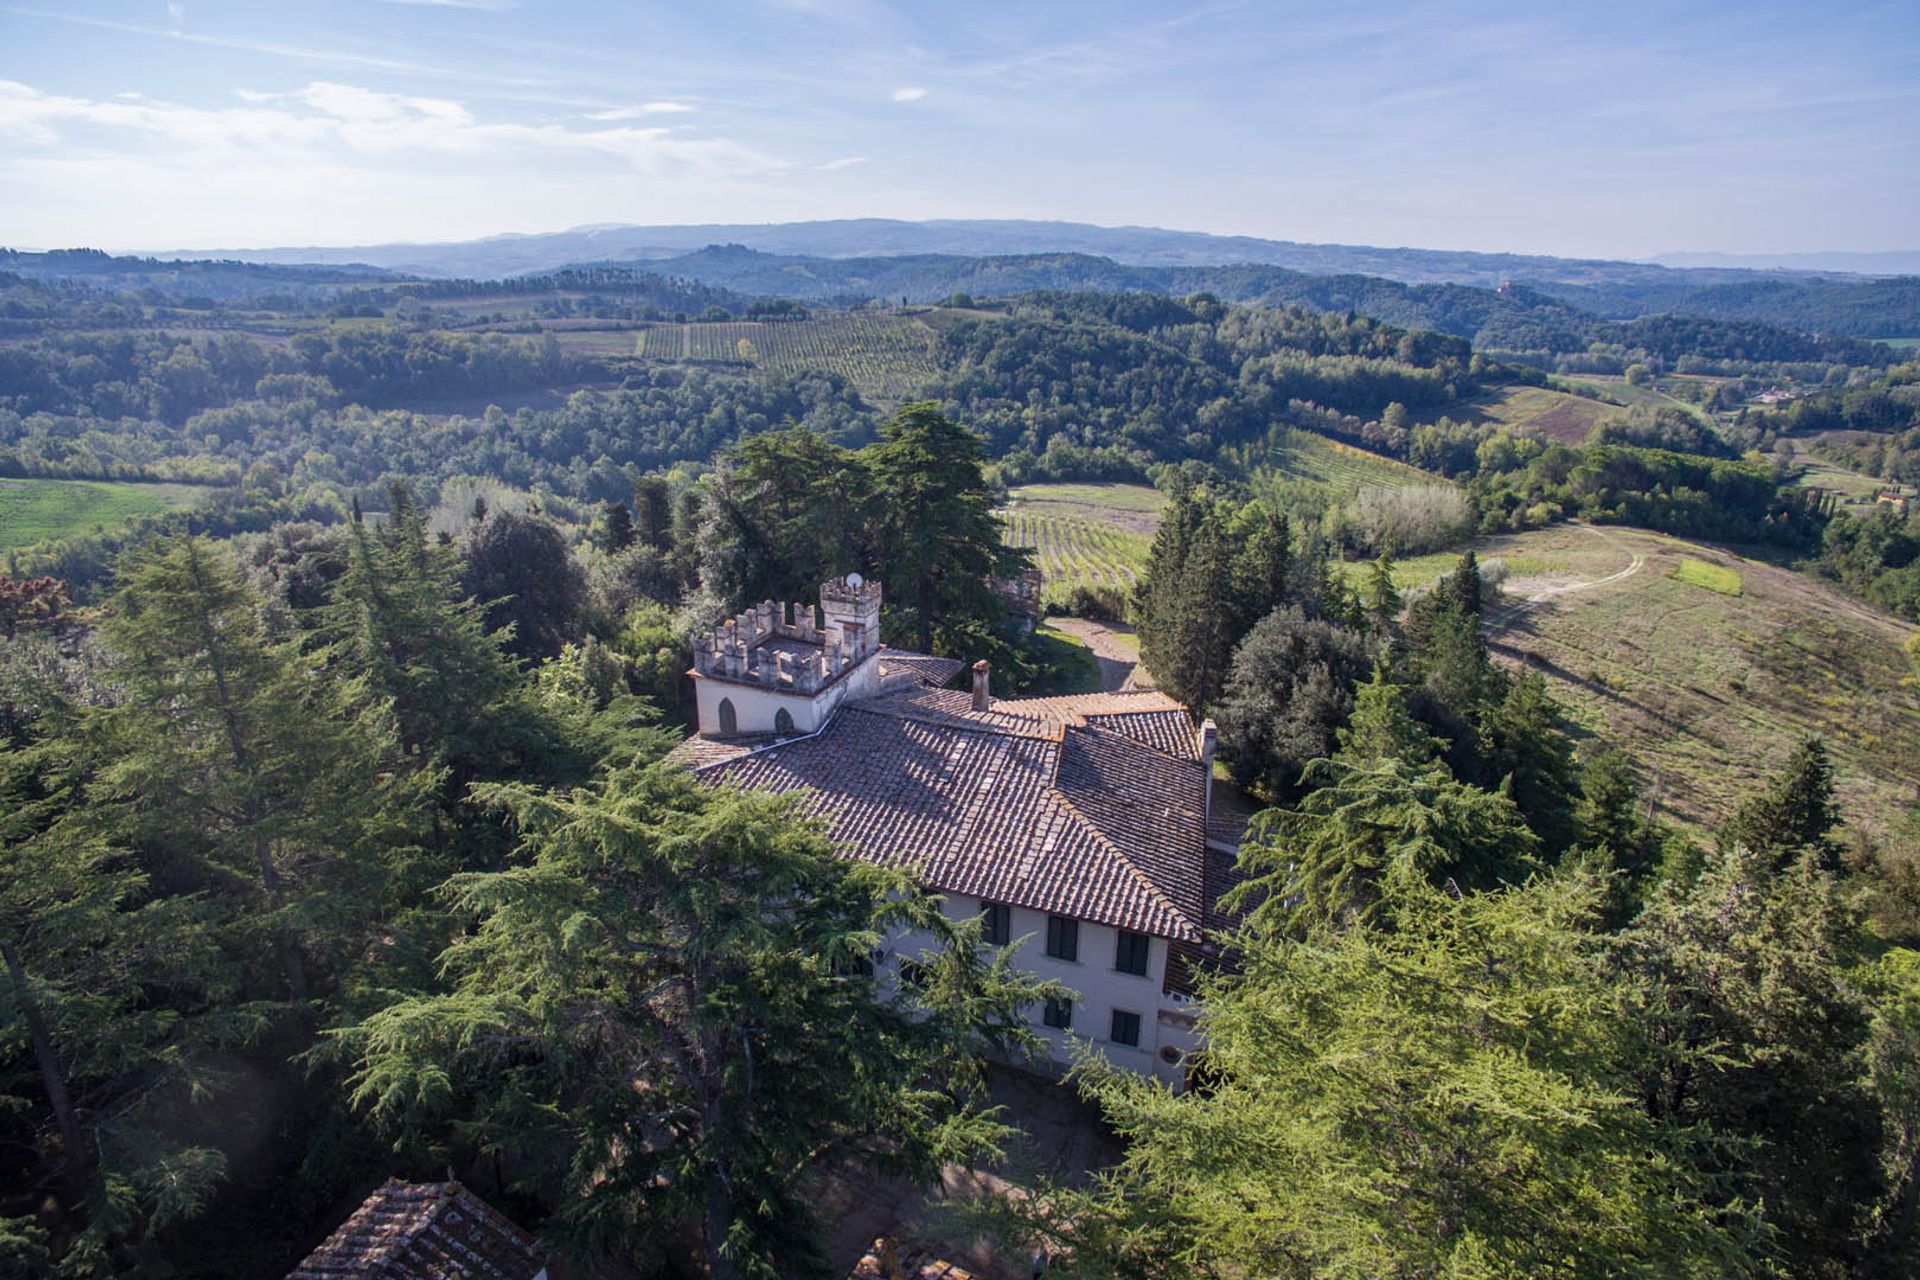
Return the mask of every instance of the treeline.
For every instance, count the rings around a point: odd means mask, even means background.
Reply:
[[[1472,339],[1478,348],[1554,353],[1583,351],[1617,323],[1648,315],[1692,316],[1705,329],[1723,322],[1763,325],[1776,330],[1859,338],[1904,337],[1920,330],[1920,291],[1912,281],[1809,279],[1703,284],[1696,273],[1649,271],[1644,279],[1591,286],[1528,280],[1526,262],[1514,263],[1513,281],[1498,288],[1459,284],[1418,284],[1353,272],[1314,274],[1271,265],[1143,266],[1082,253],[1039,253],[986,256],[915,254],[880,257],[794,257],[748,250],[737,246],[717,246],[655,264],[662,272],[746,293],[783,294],[819,301],[940,301],[957,294],[986,299],[1041,291],[1142,292],[1178,297],[1205,291],[1237,303],[1302,306],[1338,312],[1355,310],[1404,327],[1437,330]]]
[[[617,391],[575,392],[560,407],[438,417],[345,404],[329,379],[311,374],[266,375],[254,383],[249,398],[195,412],[179,425],[0,413],[0,474],[105,477],[128,474],[184,475],[180,465],[195,459],[215,463],[214,473],[268,462],[297,484],[376,488],[396,477],[429,484],[453,475],[488,475],[519,487],[544,486],[581,497],[612,498],[627,491],[635,474],[683,460],[706,460],[737,438],[787,422],[803,423],[837,439],[857,441],[871,436],[878,417],[842,378],[825,372],[748,378],[654,366],[628,374]],[[545,362],[542,352],[520,343],[522,373]]]
[[[1392,403],[1439,407],[1502,377],[1500,369],[1473,360],[1465,342],[1440,334],[1410,332],[1369,319],[1290,308],[1233,308],[1204,293],[1178,301],[1151,295],[1045,294],[1016,300],[995,318],[953,318],[941,321],[935,354],[944,371],[932,391],[986,430],[1007,474],[1061,479],[1104,478],[1128,462],[1137,473],[1153,462],[1208,457],[1268,431],[1276,419],[1323,430],[1327,419],[1376,420]],[[1086,475],[1070,474],[1077,463],[1090,469]]]

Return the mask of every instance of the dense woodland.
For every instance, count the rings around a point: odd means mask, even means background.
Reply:
[[[1478,392],[1544,384],[1545,371],[1468,340],[1335,307],[1238,305],[1217,294],[1045,293],[955,305],[934,316],[928,401],[885,407],[845,379],[571,351],[532,314],[744,315],[753,301],[609,273],[502,289],[321,278],[271,307],[208,285],[191,324],[166,287],[1,282],[0,476],[211,481],[200,506],[10,553],[0,604],[0,1275],[279,1276],[382,1176],[459,1174],[591,1275],[825,1275],[821,1188],[871,1164],[917,1178],[1010,1151],[1019,1117],[987,1106],[985,1061],[1032,1049],[1024,1011],[1052,997],[901,873],[846,860],[784,800],[701,789],[661,756],[684,731],[689,637],[753,599],[805,599],[822,578],[856,567],[886,583],[888,641],[994,664],[997,689],[1049,691],[1060,660],[998,590],[1026,567],[993,514],[1001,485],[1037,478],[1153,480],[1170,498],[1127,614],[1159,684],[1219,724],[1221,765],[1260,806],[1204,993],[1198,1087],[1178,1097],[1086,1058],[1073,1079],[1125,1145],[1110,1177],[965,1209],[1021,1256],[1044,1243],[1063,1277],[1920,1275],[1920,819],[1867,831],[1841,806],[1825,745],[1805,739],[1710,832],[1656,821],[1635,759],[1574,735],[1542,678],[1493,661],[1481,629],[1502,575],[1467,552],[1428,588],[1396,588],[1394,559],[1490,532],[1584,518],[1736,543],[1832,579],[1887,610],[1920,617],[1920,513],[1832,509],[1791,474],[1796,446],[1891,480],[1906,478],[1920,368],[1876,349],[1711,320],[1623,322],[1561,354],[1794,387],[1784,406],[1617,411],[1576,444],[1470,419]],[[1340,501],[1270,471],[1286,431],[1324,434],[1423,467],[1434,484]],[[862,962],[887,929],[932,928],[939,946],[918,987],[879,988]],[[452,301],[510,310],[481,330],[452,328]]]

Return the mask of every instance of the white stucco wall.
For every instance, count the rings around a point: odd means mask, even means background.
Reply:
[[[1117,1065],[1156,1077],[1178,1089],[1185,1084],[1185,1062],[1166,1063],[1159,1057],[1162,1048],[1171,1048],[1183,1057],[1198,1044],[1188,1024],[1195,1005],[1163,992],[1168,940],[1151,936],[1146,975],[1133,975],[1114,968],[1119,931],[1109,926],[1079,921],[1077,959],[1069,962],[1046,955],[1047,913],[1010,906],[1011,943],[1018,966],[1044,979],[1055,980],[1077,993],[1070,1030],[1064,1031],[1044,1025],[1042,1005],[1029,1010],[1029,1021],[1050,1047],[1055,1069],[1064,1070],[1075,1057],[1074,1041],[1091,1044]],[[1140,1042],[1137,1048],[1110,1040],[1114,1010],[1130,1011],[1140,1017]],[[909,933],[892,940],[890,965],[897,971],[899,957],[919,956],[931,943],[925,935]],[[953,920],[969,919],[980,914],[981,899],[948,895],[942,909]]]

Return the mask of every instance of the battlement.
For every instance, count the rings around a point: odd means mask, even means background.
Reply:
[[[754,684],[785,692],[812,693],[828,684],[862,657],[849,649],[840,635],[815,626],[813,606],[803,601],[787,604],[765,601],[693,641],[694,670],[701,675]]]

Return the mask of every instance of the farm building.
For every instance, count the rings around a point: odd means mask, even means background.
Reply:
[[[287,1280],[545,1280],[548,1273],[543,1253],[533,1238],[457,1181],[411,1184],[392,1178],[377,1189],[288,1276]]]
[[[984,917],[988,941],[1015,947],[1019,964],[1078,992],[1079,1000],[1035,1009],[1031,1016],[1061,1066],[1088,1042],[1119,1064],[1180,1086],[1194,1041],[1191,975],[1209,951],[1246,817],[1212,787],[1213,725],[1195,725],[1184,707],[1157,691],[1023,699],[993,698],[987,663],[974,663],[971,693],[942,688],[962,669],[959,661],[893,650],[879,644],[880,585],[850,575],[822,586],[820,627],[810,606],[763,604],[695,642],[699,730],[677,753],[705,781],[773,792],[803,791],[833,837],[854,856],[915,870],[944,897],[949,918]],[[904,935],[890,940],[880,967],[894,979],[911,970],[927,939]]]

